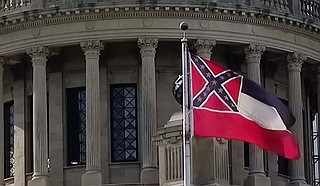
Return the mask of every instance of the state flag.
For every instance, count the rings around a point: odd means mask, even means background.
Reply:
[[[292,133],[287,129],[295,123],[295,118],[286,105],[285,105],[274,95],[268,92],[258,84],[245,78],[241,75],[234,72],[219,65],[214,62],[203,59],[196,55],[190,54],[189,59],[191,63],[193,104],[194,132],[195,137],[217,137],[238,140],[248,142],[256,145],[266,150],[271,151],[284,157],[291,159],[298,159],[300,155],[298,144]]]

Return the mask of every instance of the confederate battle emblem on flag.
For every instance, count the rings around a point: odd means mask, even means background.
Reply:
[[[191,55],[192,62],[197,70],[199,76],[193,74],[193,78],[201,78],[206,82],[200,90],[193,93],[194,97],[193,102],[193,107],[206,107],[210,109],[218,110],[224,110],[238,112],[237,106],[240,88],[241,88],[241,78],[242,76],[230,70],[226,69],[217,69],[217,72],[211,70],[209,66],[211,65],[194,55]],[[217,99],[220,101],[215,102],[216,108],[212,107],[213,106],[205,103],[210,102]],[[235,90],[239,92],[236,94],[230,94],[231,91],[230,88],[235,88]],[[223,104],[225,108],[223,109],[221,108],[221,104]],[[228,86],[228,84],[232,84],[232,87]],[[236,81],[236,85],[234,82],[231,81]]]

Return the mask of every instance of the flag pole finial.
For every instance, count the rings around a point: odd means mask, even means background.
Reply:
[[[186,30],[188,30],[189,26],[187,22],[183,21],[179,24],[180,29],[183,31],[183,39],[182,37],[181,42],[186,44],[187,40],[186,35]]]
[[[187,23],[183,21],[183,22],[180,23],[180,29],[184,31],[188,30],[189,26],[188,23]]]

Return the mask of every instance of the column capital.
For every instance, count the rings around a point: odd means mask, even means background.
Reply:
[[[80,42],[80,46],[81,48],[85,53],[90,52],[91,52],[95,51],[99,53],[100,51],[104,49],[104,47],[103,42],[101,42],[98,40],[87,40],[89,41],[84,41]]]
[[[302,65],[306,59],[307,58],[306,55],[303,54],[298,52],[296,52],[288,54],[287,59],[287,63],[288,63],[287,67],[289,72],[296,71],[301,72]]]
[[[194,41],[194,47],[197,51],[197,55],[199,55],[199,56],[210,60],[212,53],[213,48],[216,44],[216,40],[212,39],[196,39],[198,40]]]
[[[158,45],[158,38],[154,37],[147,37],[143,38],[138,38],[138,40],[137,44],[140,49],[141,58],[142,57],[155,57],[156,49]]]
[[[1,56],[0,57],[0,64],[3,64],[5,61],[5,57]]]
[[[258,44],[254,43],[252,43],[250,44],[245,47],[244,52],[246,56],[245,59],[246,57],[246,63],[260,63],[260,60],[263,53],[266,49],[265,45]]]
[[[84,52],[87,58],[88,57],[94,57],[94,58],[99,56],[100,55],[100,51],[105,49],[104,48],[103,42],[101,42],[98,40],[89,40],[87,41],[80,42],[80,46],[81,48]]]
[[[33,59],[31,60],[34,66],[46,65],[47,58],[49,54],[49,50],[48,47],[40,45],[38,46],[32,46],[32,47],[27,49],[26,51],[28,55]]]
[[[7,63],[7,59],[5,57],[1,56],[0,57],[0,73],[2,73],[4,69],[4,65]]]

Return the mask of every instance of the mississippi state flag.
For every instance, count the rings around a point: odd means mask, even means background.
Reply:
[[[274,95],[268,92],[253,81],[246,79],[242,76],[230,70],[224,68],[212,62],[191,54],[189,58],[191,62],[193,99],[194,135],[197,137],[216,137],[232,139],[244,141],[257,145],[264,149],[274,152],[284,157],[291,159],[298,159],[300,155],[298,144],[291,132],[286,129],[295,123],[295,118],[286,106]]]

